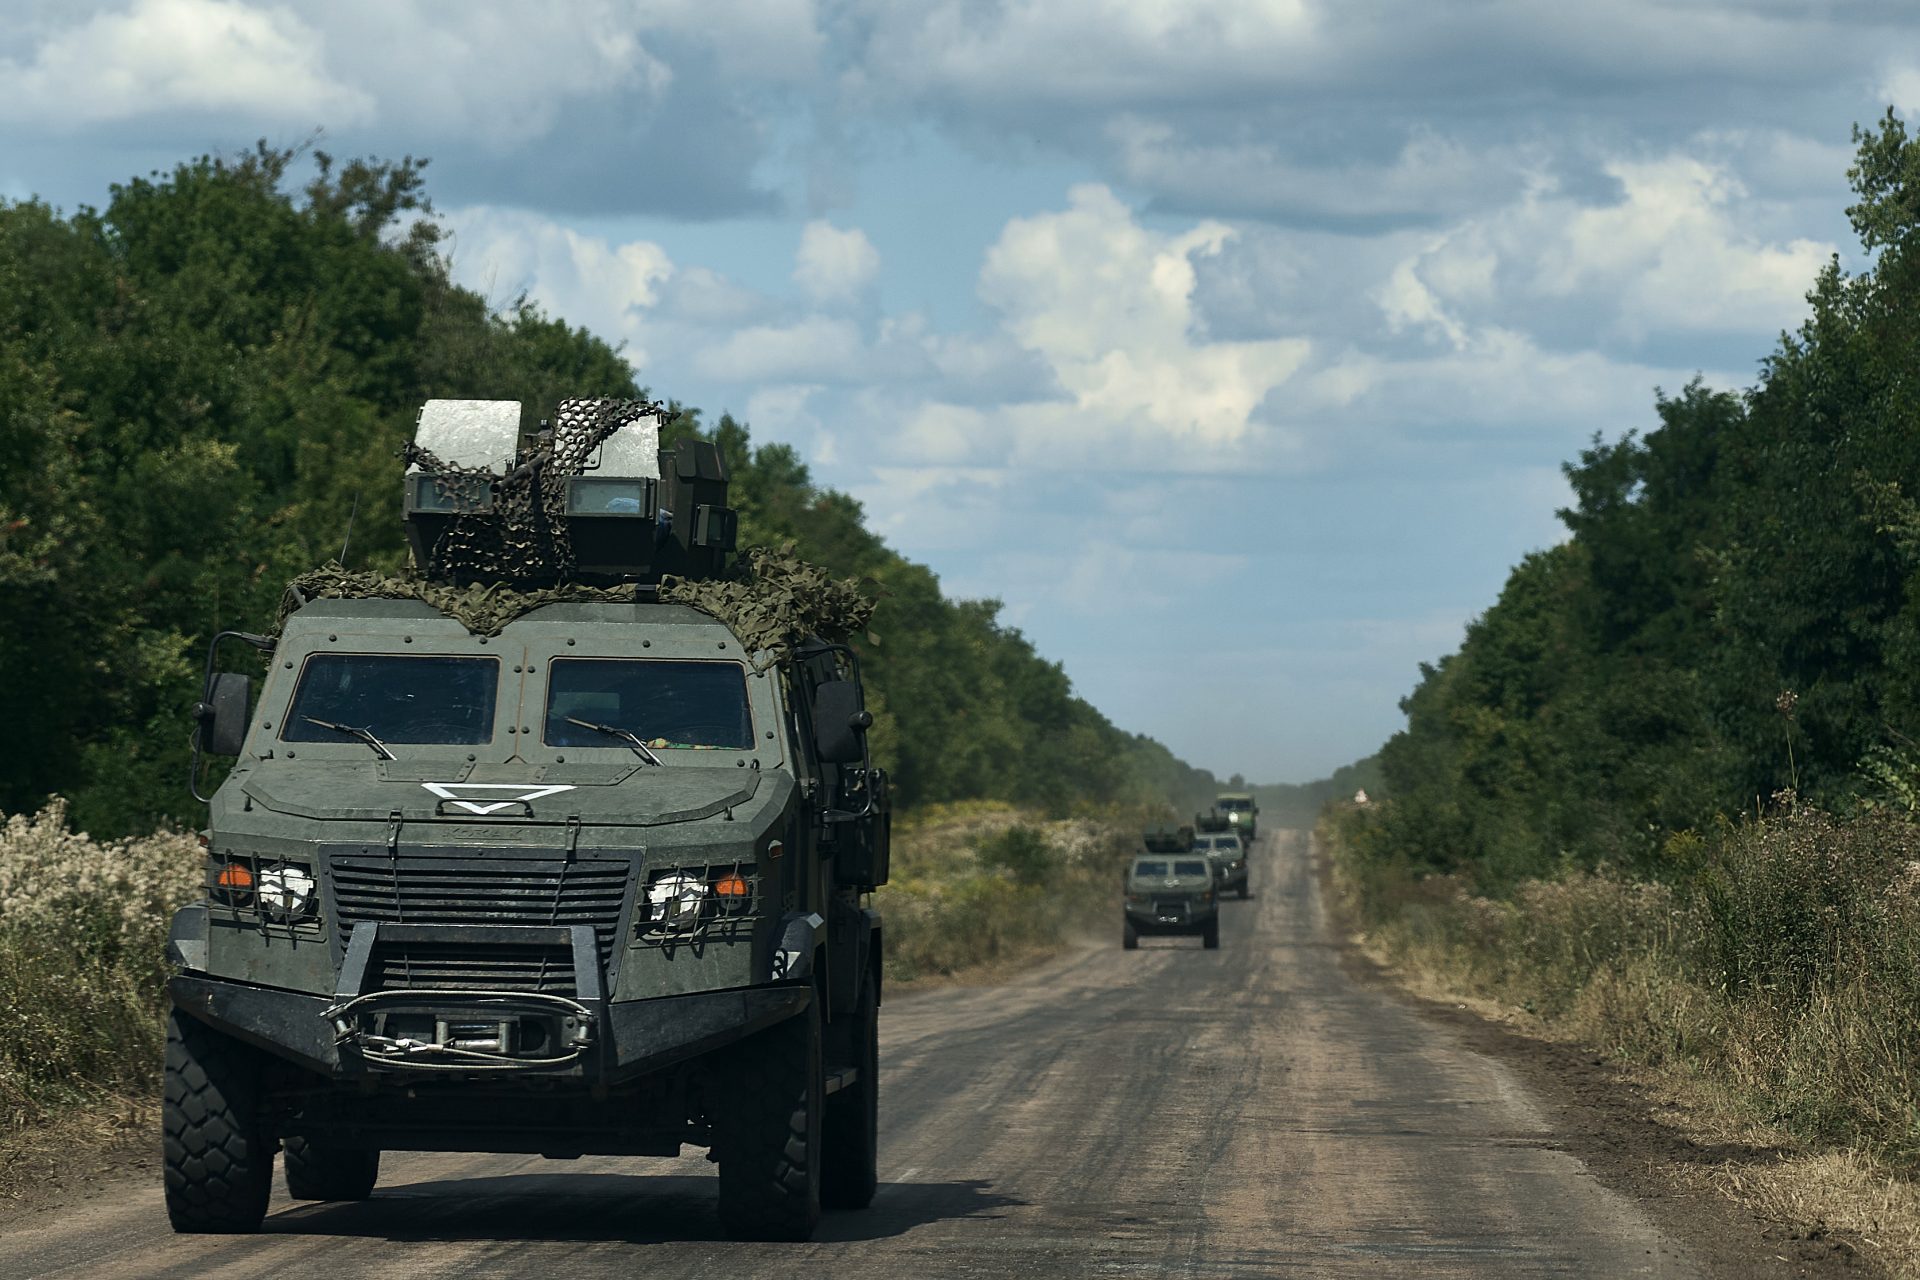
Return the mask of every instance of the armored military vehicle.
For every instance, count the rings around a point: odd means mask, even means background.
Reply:
[[[1205,856],[1215,875],[1216,886],[1222,894],[1234,890],[1242,901],[1249,896],[1249,875],[1246,851],[1241,836],[1232,829],[1195,834],[1192,851]]]
[[[195,735],[196,796],[205,755],[233,758],[210,802],[205,897],[173,919],[163,1117],[165,1203],[176,1231],[251,1232],[262,1223],[277,1150],[293,1198],[354,1201],[373,1192],[383,1149],[673,1156],[689,1145],[711,1149],[724,1228],[740,1238],[806,1239],[823,1208],[863,1208],[873,1196],[882,925],[865,896],[888,877],[887,775],[870,760],[858,654],[841,639],[866,618],[823,574],[761,555],[755,575],[723,575],[736,533],[721,456],[703,441],[659,450],[655,404],[565,401],[552,425],[523,447],[517,403],[434,401],[423,409],[404,481],[404,513],[417,571],[400,579],[324,570],[291,587],[277,634],[216,636]],[[264,683],[214,668],[236,641],[265,657]]]
[[[1149,852],[1135,857],[1127,871],[1123,917],[1123,949],[1136,949],[1141,936],[1162,935],[1201,936],[1205,949],[1217,949],[1219,942],[1218,904],[1213,873],[1204,855],[1186,852],[1171,854]]]
[[[1227,823],[1239,831],[1250,850],[1257,836],[1258,807],[1252,793],[1221,793],[1216,797],[1214,811],[1225,816]]]

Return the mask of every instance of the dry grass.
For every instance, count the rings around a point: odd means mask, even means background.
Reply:
[[[891,882],[876,893],[876,904],[886,922],[888,983],[930,983],[955,980],[986,981],[1054,954],[1117,917],[1121,869],[1134,846],[1132,830],[1117,820],[1079,818],[1048,822],[1001,804],[971,803],[923,809],[895,828]]]
[[[133,841],[101,842],[67,829],[65,804],[56,799],[36,815],[13,815],[0,824],[0,1104],[11,1130],[153,1086],[159,1070],[164,941],[174,906],[198,893],[202,854],[191,837],[170,833]]]
[[[1725,1166],[1711,1175],[1712,1181],[1725,1194],[1772,1221],[1782,1223],[1813,1239],[1837,1233],[1859,1243],[1860,1253],[1895,1277],[1920,1277],[1920,1190],[1872,1159],[1855,1152],[1832,1152],[1798,1157],[1771,1166]]]
[[[123,1145],[131,1132],[146,1132],[144,1099],[154,1096],[160,1067],[163,946],[173,907],[198,893],[202,854],[191,837],[170,833],[133,841],[102,842],[68,829],[65,804],[57,799],[36,814],[0,819],[0,1118],[0,1197],[13,1198],[64,1158]]]
[[[1672,880],[1653,884],[1574,870],[1519,885],[1505,898],[1482,897],[1457,878],[1417,874],[1374,853],[1352,833],[1353,815],[1336,813],[1320,832],[1330,845],[1335,893],[1365,929],[1365,948],[1419,994],[1463,1003],[1542,1036],[1601,1049],[1647,1086],[1682,1103],[1666,1120],[1699,1139],[1793,1152],[1788,1160],[1724,1167],[1713,1185],[1773,1221],[1808,1234],[1844,1233],[1895,1274],[1920,1275],[1920,1009],[1920,827],[1882,814],[1845,822],[1802,810],[1672,842]]]

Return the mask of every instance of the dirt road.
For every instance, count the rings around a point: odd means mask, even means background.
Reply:
[[[1255,853],[1254,901],[1226,903],[1221,949],[1205,953],[1195,940],[1147,940],[1136,954],[1113,947],[1077,953],[1001,988],[940,991],[891,1002],[884,1017],[881,1191],[871,1211],[827,1216],[815,1244],[732,1244],[719,1237],[711,1168],[700,1152],[670,1161],[389,1154],[375,1199],[355,1205],[274,1204],[262,1235],[244,1238],[177,1237],[168,1232],[157,1186],[144,1177],[92,1199],[14,1219],[0,1229],[0,1275],[89,1277],[454,1276],[844,1277],[1193,1275],[1198,1276],[1690,1276],[1703,1270],[1632,1201],[1605,1188],[1560,1143],[1543,1108],[1507,1070],[1389,996],[1347,977],[1329,933],[1302,839],[1281,832]]]

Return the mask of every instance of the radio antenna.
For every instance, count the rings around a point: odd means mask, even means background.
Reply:
[[[360,498],[360,491],[356,490],[344,537],[339,562],[343,568],[345,567],[348,548]]]

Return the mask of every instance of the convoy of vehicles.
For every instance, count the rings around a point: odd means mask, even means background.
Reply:
[[[1251,840],[1217,808],[1197,815],[1192,825],[1150,827],[1141,836],[1145,852],[1134,857],[1126,872],[1122,938],[1124,949],[1136,949],[1142,936],[1199,935],[1208,950],[1219,944],[1219,900],[1231,891],[1244,901],[1249,895]],[[1203,884],[1196,878],[1203,872],[1206,878]]]
[[[421,577],[408,586],[364,580],[293,600],[277,636],[221,633],[210,652],[195,751],[233,762],[210,802],[205,897],[174,918],[163,1114],[165,1205],[180,1232],[254,1232],[262,1221],[277,1151],[295,1199],[365,1199],[385,1149],[668,1156],[702,1145],[718,1160],[721,1222],[737,1238],[807,1239],[824,1208],[863,1208],[875,1194],[881,923],[866,895],[888,878],[888,778],[870,759],[857,654],[814,633],[762,648],[744,622],[658,598],[661,573],[712,579],[734,542],[721,457],[701,441],[660,452],[656,427],[628,402],[567,401],[555,429],[520,448],[518,404],[435,401],[424,410],[404,507]],[[236,640],[265,656],[265,681],[213,671],[221,644]],[[518,599],[526,607],[502,624],[460,612]]]

